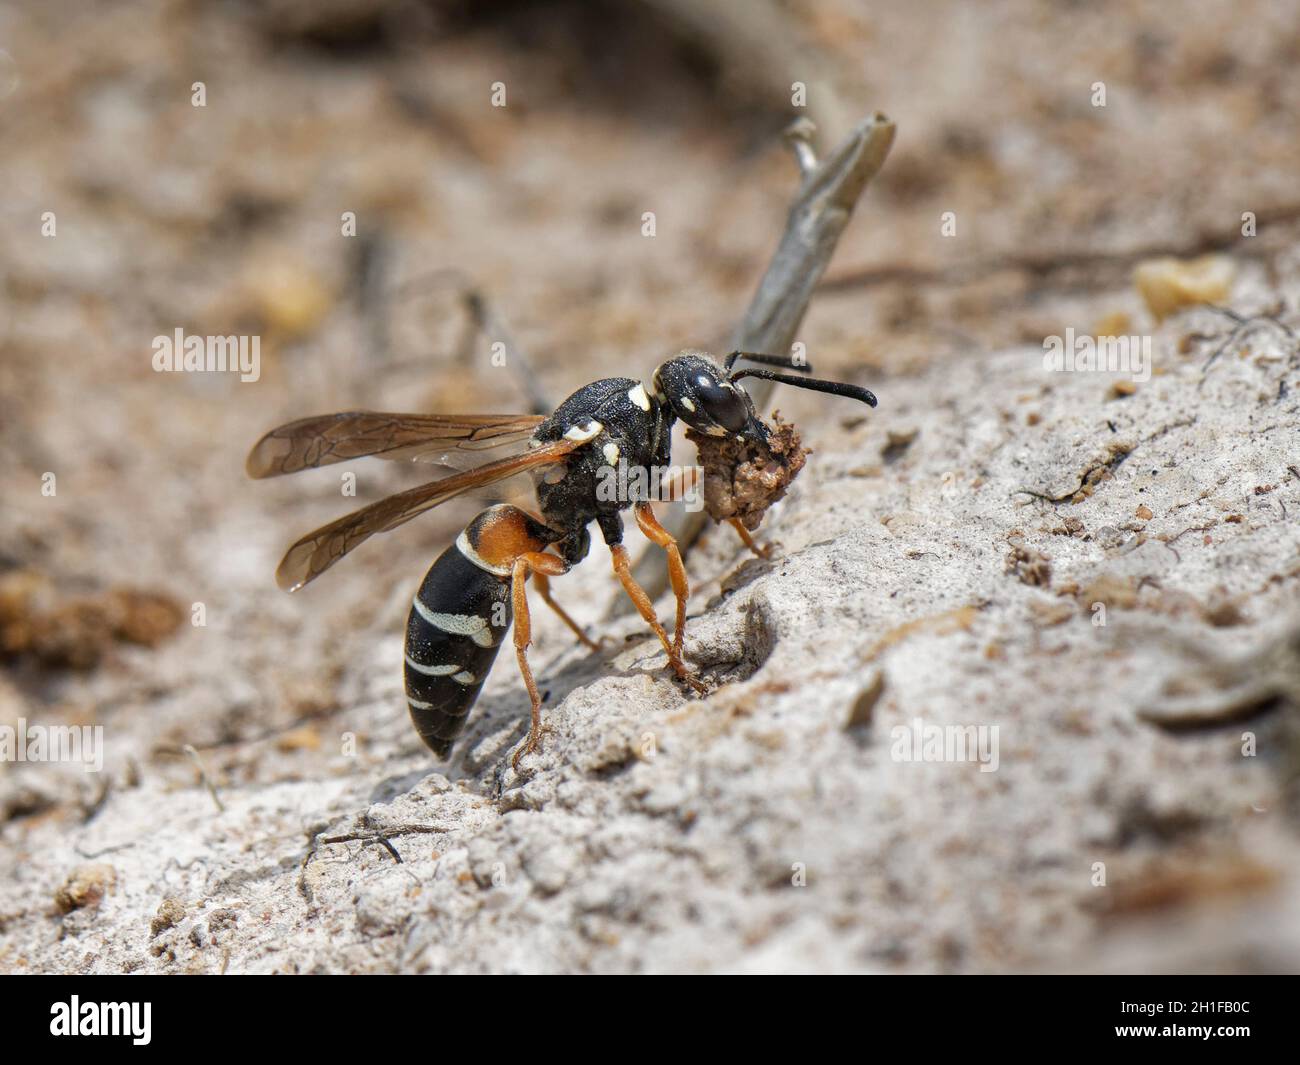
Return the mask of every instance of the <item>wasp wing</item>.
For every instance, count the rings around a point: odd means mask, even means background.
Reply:
[[[299,419],[270,431],[255,444],[245,463],[248,476],[258,479],[292,473],[367,456],[393,460],[430,461],[445,464],[454,452],[473,452],[525,442],[545,418],[535,415],[437,415],[350,411]]]
[[[292,593],[318,576],[370,536],[396,528],[422,513],[465,492],[509,478],[521,472],[555,464],[583,443],[579,441],[562,439],[537,447],[524,454],[486,465],[475,470],[434,481],[378,501],[308,534],[291,546],[277,568],[276,579],[280,587]]]

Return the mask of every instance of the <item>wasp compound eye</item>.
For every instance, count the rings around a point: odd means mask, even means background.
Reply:
[[[739,434],[748,426],[749,412],[743,397],[736,389],[726,387],[701,376],[697,381],[695,391],[696,397],[704,413],[714,422],[733,434]]]

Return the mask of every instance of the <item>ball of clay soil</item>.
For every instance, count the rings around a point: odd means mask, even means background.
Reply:
[[[803,467],[810,450],[802,447],[799,431],[773,412],[767,445],[747,439],[713,437],[688,429],[686,437],[697,445],[703,476],[705,510],[718,522],[737,518],[750,532],[758,528],[767,509],[784,496],[787,488]]]

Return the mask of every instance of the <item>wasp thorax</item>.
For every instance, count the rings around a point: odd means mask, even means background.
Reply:
[[[704,352],[684,351],[677,356],[665,362],[656,370],[653,382],[656,395],[669,405],[675,416],[696,430],[714,436],[741,435],[750,427],[753,416],[752,402],[744,391],[728,379],[728,375]]]

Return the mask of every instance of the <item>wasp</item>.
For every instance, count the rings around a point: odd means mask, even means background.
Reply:
[[[588,555],[594,522],[609,550],[615,577],[663,646],[674,674],[698,692],[705,687],[684,663],[682,650],[689,587],[679,545],[655,518],[649,498],[679,499],[686,478],[660,485],[660,472],[669,468],[673,426],[680,419],[694,437],[733,442],[762,452],[773,435],[738,382],[745,377],[757,377],[862,401],[874,407],[877,398],[863,387],[750,367],[733,371],[737,358],[808,373],[808,365],[766,354],[732,352],[720,367],[706,352],[685,351],[659,365],[647,383],[622,376],[595,381],[574,392],[549,415],[441,415],[350,411],[299,419],[268,432],[253,446],[245,466],[250,477],[261,479],[364,457],[440,462],[493,451],[504,457],[379,500],[306,535],[291,545],[276,571],[277,584],[291,592],[303,587],[375,534],[387,532],[459,495],[526,473],[533,478],[540,514],[502,503],[480,512],[432,564],[411,603],[405,638],[405,692],[412,721],[423,742],[441,758],[447,757],[463,728],[512,621],[515,654],[531,703],[531,728],[511,763],[538,747],[542,731],[541,698],[527,658],[532,623],[524,587],[531,576],[537,593],[587,647],[598,647],[551,595],[550,578],[562,575]],[[633,577],[624,536],[623,512],[630,508],[645,537],[665,551],[677,611],[671,639],[657,617],[649,596]],[[599,491],[601,479],[621,463],[647,472],[645,499]],[[759,550],[743,524],[731,521],[751,549]]]

